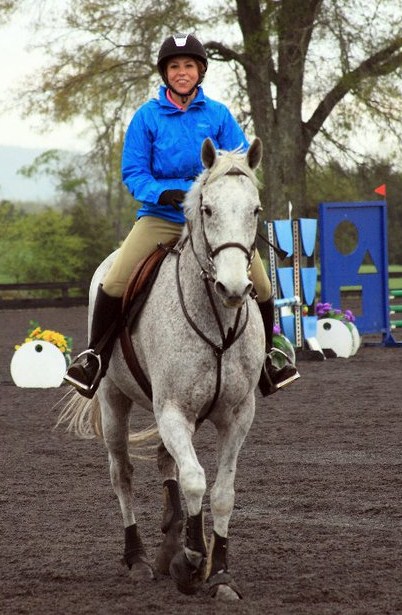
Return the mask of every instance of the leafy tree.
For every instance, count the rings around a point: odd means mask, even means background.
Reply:
[[[85,220],[85,224],[79,223],[80,230],[79,234],[92,246],[91,253],[98,254],[97,248],[93,249],[93,242],[99,243],[101,239],[105,242],[106,249],[116,247],[125,235],[132,224],[134,208],[132,198],[124,188],[121,181],[119,165],[121,141],[118,146],[113,144],[108,148],[98,148],[96,153],[92,152],[88,155],[80,155],[58,150],[48,150],[36,157],[33,163],[20,169],[19,173],[28,178],[43,174],[53,179],[58,197],[58,204],[63,210],[70,211],[75,219]],[[96,226],[96,235],[91,231]],[[99,236],[100,228],[104,228]]]
[[[111,223],[105,215],[99,213],[86,203],[77,203],[68,209],[71,217],[71,231],[75,236],[80,237],[82,243],[80,253],[79,278],[83,280],[90,280],[94,271],[107,255],[111,253],[115,247],[113,229]]]
[[[4,236],[0,230],[1,243],[6,249],[1,256],[1,266],[3,271],[7,271],[9,277],[16,282],[23,282],[30,281],[34,282],[74,280],[80,277],[80,254],[83,248],[83,242],[80,237],[71,234],[72,221],[70,217],[57,212],[51,208],[42,212],[28,215],[24,214],[19,215],[13,220]]]
[[[7,200],[0,200],[0,237],[5,238],[10,234],[10,229],[17,218],[21,215],[13,203]],[[0,257],[5,251],[4,244],[0,244]]]
[[[96,0],[67,0],[61,20],[67,34],[65,39],[46,36],[44,46],[54,59],[52,65],[33,81],[26,97],[28,108],[43,113],[47,120],[66,121],[78,115],[96,123],[96,142],[101,145],[106,137],[111,145],[133,111],[155,85],[155,58],[161,41],[166,34],[179,30],[196,30],[204,41],[211,59],[232,68],[236,83],[228,87],[228,98],[246,124],[253,123],[255,133],[262,138],[264,146],[263,172],[265,181],[263,200],[269,218],[286,216],[288,201],[292,201],[295,215],[304,215],[310,211],[307,193],[307,165],[312,157],[315,163],[335,155],[351,155],[348,138],[360,127],[377,127],[383,135],[394,134],[400,140],[400,114],[396,103],[401,95],[402,38],[400,28],[402,8],[392,0],[377,0],[369,3],[362,0],[219,0],[203,6],[182,0]],[[43,0],[36,14],[39,25],[49,23],[49,3]],[[0,4],[3,13],[16,7],[17,1]],[[29,0],[18,0],[19,8],[27,8]]]
[[[21,168],[20,173],[28,177],[43,173],[53,178],[58,195],[58,205],[63,211],[68,213],[70,222],[70,233],[81,239],[79,277],[84,280],[89,279],[98,265],[119,243],[122,237],[132,225],[133,207],[129,205],[127,196],[118,200],[115,196],[121,194],[121,181],[115,182],[116,171],[109,183],[105,165],[105,173],[101,175],[99,166],[94,165],[86,156],[68,154],[59,150],[48,150],[36,158],[31,165]]]

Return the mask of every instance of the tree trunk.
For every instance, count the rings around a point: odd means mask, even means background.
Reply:
[[[267,9],[268,13],[263,17],[261,13],[261,3],[257,0],[237,0],[237,6],[239,23],[243,34],[245,54],[243,64],[254,125],[256,133],[263,141],[264,153],[262,166],[264,183],[262,198],[266,219],[288,218],[289,202],[293,205],[293,216],[300,216],[307,211],[306,194],[306,159],[307,151],[301,114],[302,108],[302,92],[305,56],[308,48],[316,12],[321,4],[321,0],[312,0],[302,3],[298,0],[282,0],[282,6],[277,10],[278,46],[278,68],[274,66],[272,51],[264,22],[268,19],[273,19],[274,11],[273,5]],[[276,100],[273,99],[273,89],[276,88]],[[298,28],[294,28],[295,23],[300,24]]]

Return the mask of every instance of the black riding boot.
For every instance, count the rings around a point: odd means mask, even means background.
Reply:
[[[109,296],[103,290],[102,285],[99,285],[95,302],[91,330],[90,342],[88,349],[78,355],[68,368],[64,380],[73,385],[79,393],[88,398],[92,398],[97,390],[100,380],[106,373],[114,345],[116,334],[119,327],[122,305],[122,299]]]
[[[301,376],[296,368],[284,352],[273,347],[274,306],[274,300],[272,296],[269,300],[258,304],[263,321],[266,339],[266,349],[267,355],[264,363],[259,382],[259,387],[261,392],[264,397],[275,393],[278,389],[286,386]],[[282,368],[278,368],[273,365],[272,360],[275,353],[285,356],[289,364],[285,364]]]

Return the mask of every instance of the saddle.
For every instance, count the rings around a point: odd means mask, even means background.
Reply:
[[[132,374],[147,397],[152,401],[152,388],[139,363],[131,339],[131,332],[136,322],[147,299],[159,272],[161,266],[165,258],[168,253],[174,251],[174,247],[177,241],[173,240],[166,244],[159,244],[157,249],[147,257],[142,260],[134,269],[131,275],[123,297],[123,309],[122,327],[120,333],[120,340],[124,357]]]

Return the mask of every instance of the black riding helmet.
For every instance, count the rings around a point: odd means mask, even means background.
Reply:
[[[183,55],[188,56],[200,61],[203,65],[205,69],[204,73],[200,74],[200,78],[199,83],[201,83],[207,70],[208,62],[206,52],[203,46],[197,38],[191,34],[186,34],[178,33],[168,37],[163,43],[159,51],[157,63],[158,70],[163,80],[168,87],[172,89],[166,78],[165,68],[168,59],[179,55]],[[187,94],[188,97],[194,89]]]

